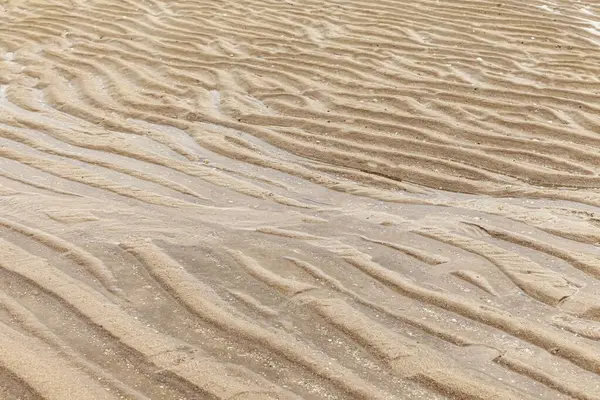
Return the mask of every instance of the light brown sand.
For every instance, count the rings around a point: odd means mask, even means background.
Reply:
[[[494,399],[600,399],[600,74],[600,6],[594,0],[464,0],[0,0],[0,399]]]

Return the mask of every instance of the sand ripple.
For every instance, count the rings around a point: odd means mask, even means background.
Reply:
[[[373,1],[5,0],[0,3],[0,398],[13,399],[512,399],[600,399],[600,144],[600,8],[592,1]]]

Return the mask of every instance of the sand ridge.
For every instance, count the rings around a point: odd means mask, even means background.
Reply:
[[[600,7],[592,1],[293,0],[289,1],[125,0],[0,0],[0,399],[600,399],[600,190]]]

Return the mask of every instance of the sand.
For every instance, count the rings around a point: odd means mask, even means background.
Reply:
[[[0,399],[552,399],[600,399],[600,36],[600,7],[597,1],[355,0],[0,0]]]

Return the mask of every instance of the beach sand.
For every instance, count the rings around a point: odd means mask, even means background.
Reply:
[[[600,399],[600,94],[600,6],[596,1],[322,0],[0,0],[0,399],[542,399]]]

